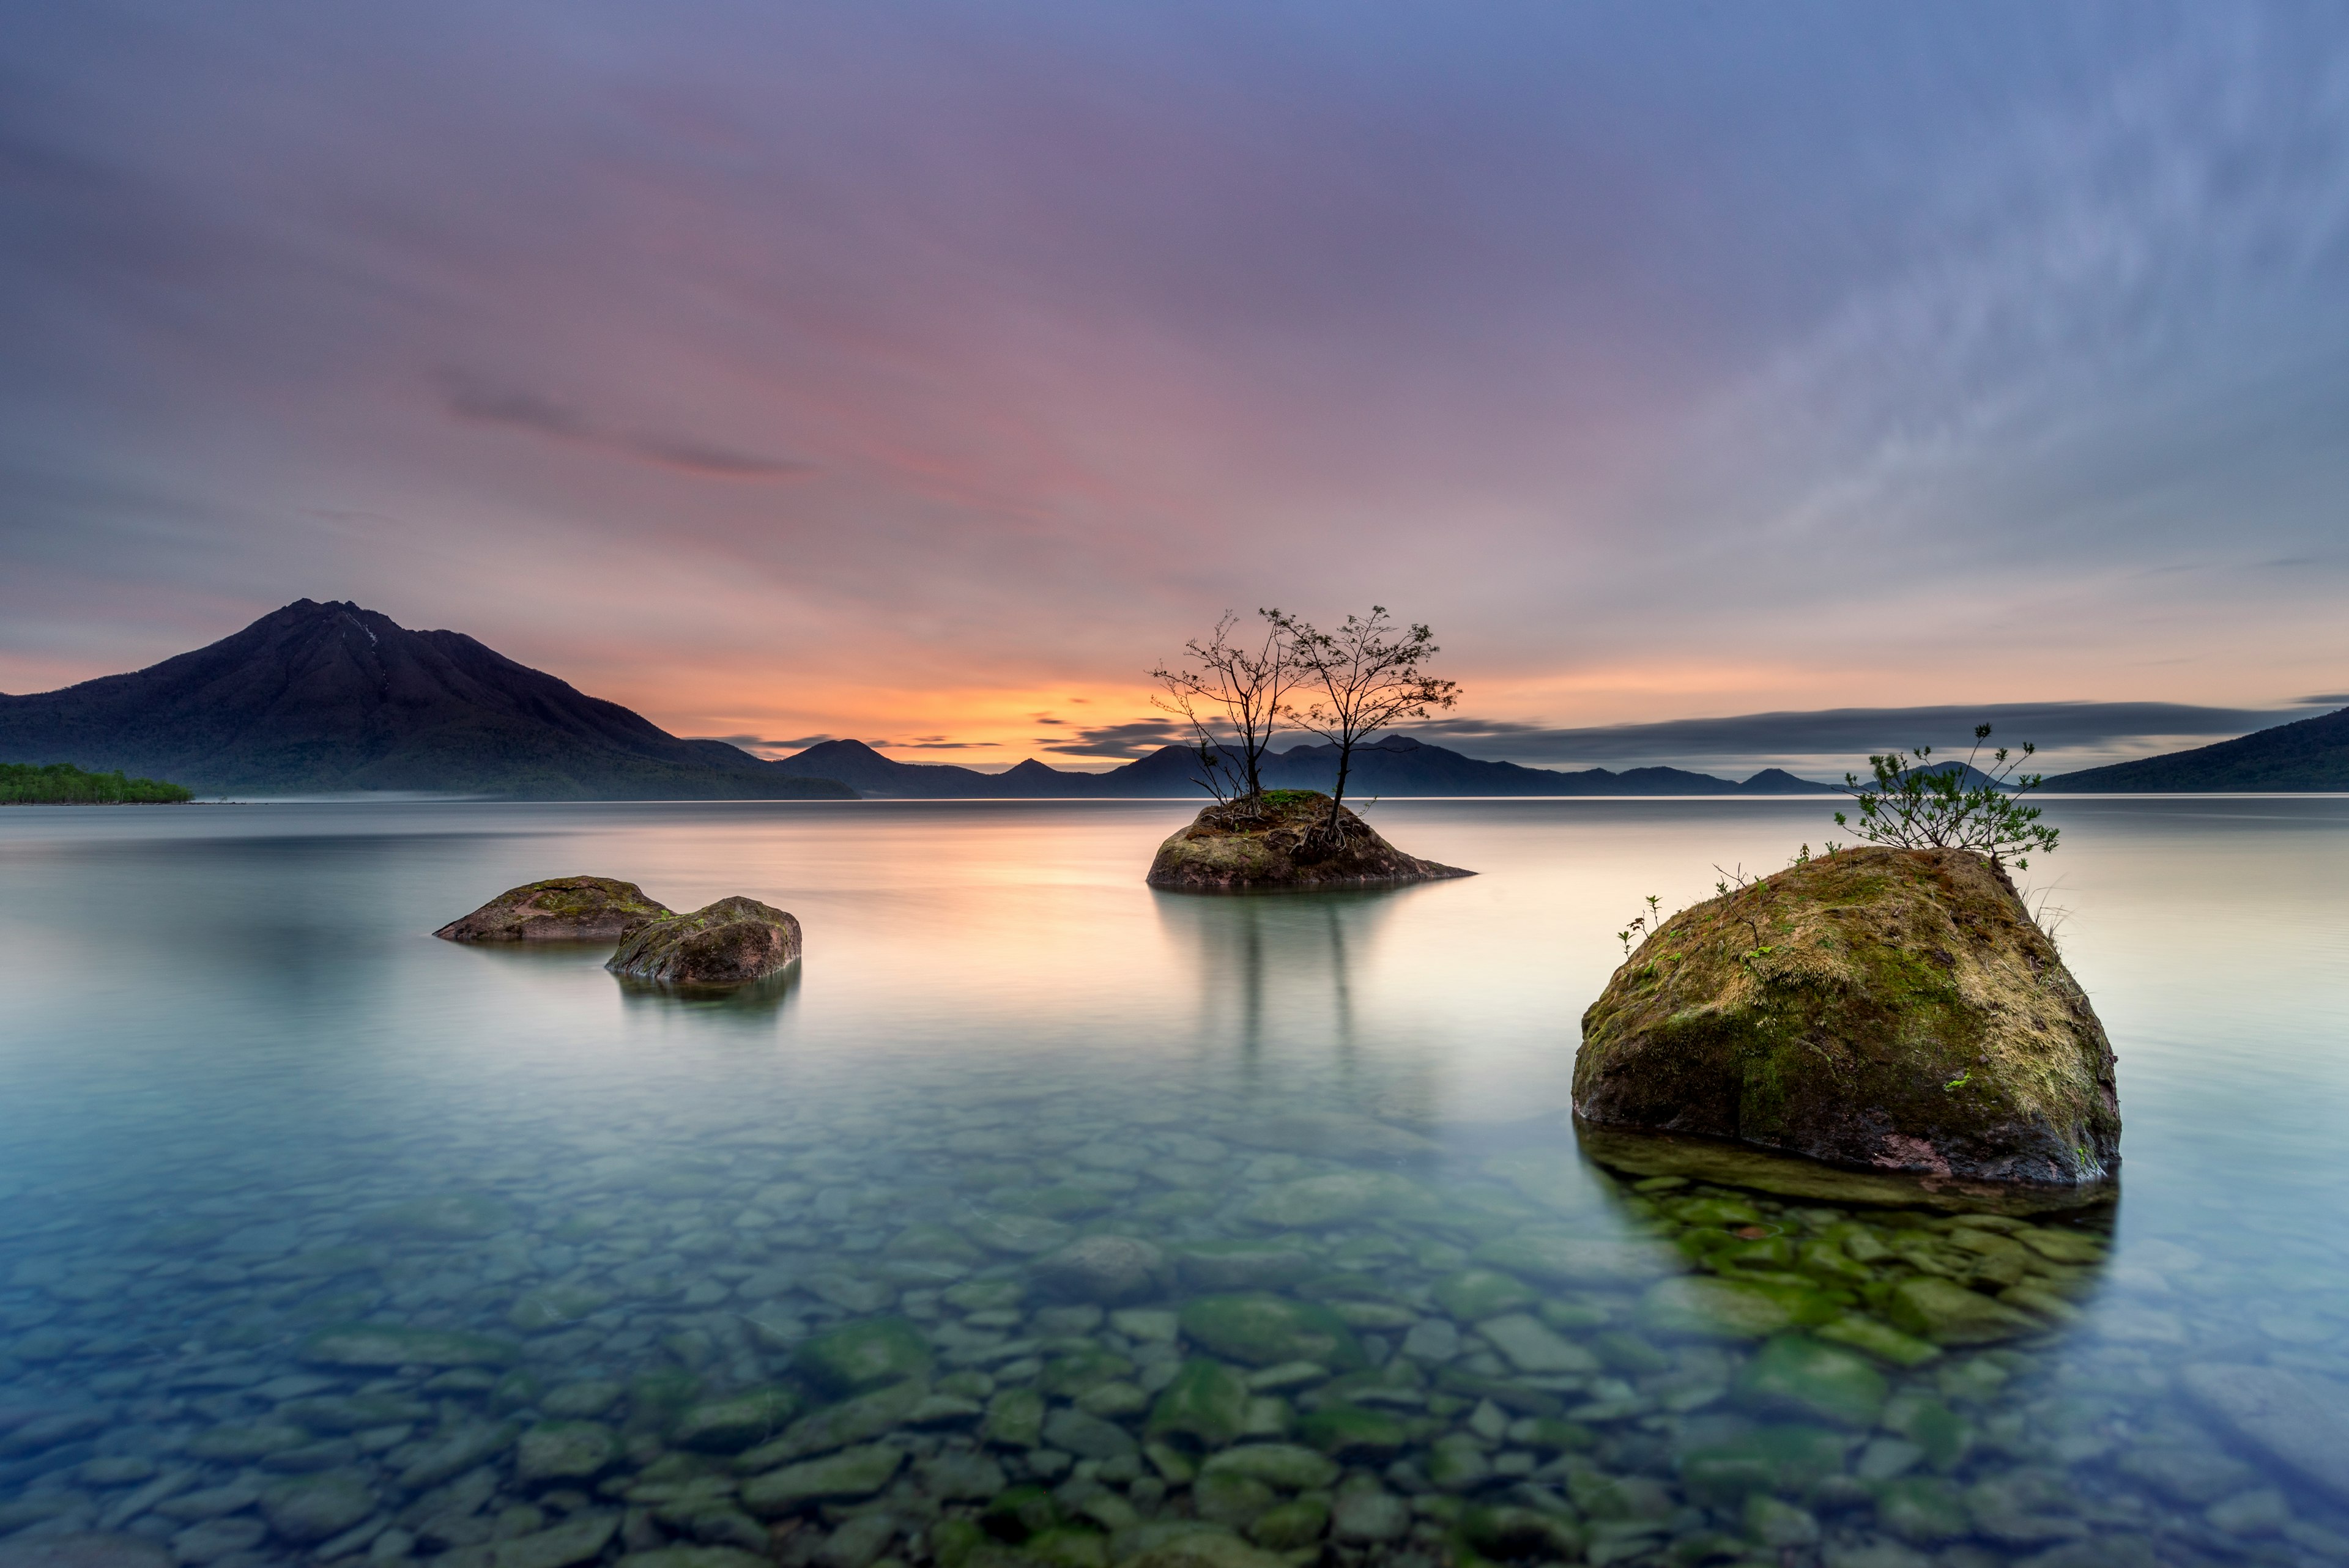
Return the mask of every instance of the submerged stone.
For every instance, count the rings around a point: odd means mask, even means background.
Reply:
[[[1703,1276],[1684,1276],[1661,1281],[1645,1294],[1640,1305],[1649,1324],[1659,1333],[1727,1339],[1761,1339],[1791,1328],[1831,1320],[1839,1311],[1830,1300],[1801,1285]]]
[[[1912,1335],[1944,1345],[1986,1344],[2041,1331],[2045,1325],[2028,1314],[1945,1279],[1921,1274],[1902,1281],[1892,1288],[1885,1303],[1885,1313],[1898,1327]]]
[[[357,1325],[319,1332],[305,1343],[299,1354],[302,1360],[320,1365],[364,1368],[419,1365],[437,1367],[503,1365],[515,1357],[518,1347],[511,1342],[452,1330],[400,1328],[369,1325]]]
[[[770,1468],[786,1460],[868,1440],[907,1422],[928,1397],[928,1387],[918,1379],[909,1379],[840,1403],[798,1419],[779,1437],[739,1455],[733,1463],[745,1473]]]
[[[1303,1491],[1327,1487],[1336,1480],[1340,1472],[1339,1464],[1315,1450],[1283,1443],[1253,1443],[1227,1449],[1209,1459],[1202,1469],[1202,1475],[1220,1473],[1244,1474],[1283,1491]]]
[[[1757,1491],[1806,1498],[1827,1478],[1838,1474],[1855,1439],[1845,1434],[1806,1425],[1772,1423],[1726,1440],[1694,1448],[1682,1456],[1679,1471],[1691,1499],[1716,1509],[1738,1506],[1742,1499]]]
[[[1231,1366],[1201,1357],[1185,1362],[1161,1393],[1149,1417],[1148,1429],[1152,1434],[1184,1434],[1212,1449],[1236,1441],[1247,1423],[1251,1392],[1246,1377]]]
[[[1489,1269],[1472,1269],[1444,1277],[1434,1285],[1432,1293],[1437,1304],[1454,1318],[1473,1323],[1534,1304],[1536,1295],[1514,1275]]]
[[[801,1402],[799,1397],[787,1388],[763,1388],[691,1407],[679,1416],[671,1431],[670,1439],[681,1448],[731,1453],[769,1439],[796,1415]]]
[[[162,1543],[140,1535],[106,1532],[84,1532],[67,1534],[19,1534],[0,1542],[0,1568],[173,1568],[175,1558]]]
[[[1588,1350],[1562,1337],[1535,1317],[1521,1312],[1486,1320],[1477,1326],[1478,1331],[1500,1351],[1519,1371],[1531,1374],[1584,1374],[1599,1370],[1599,1362]]]
[[[347,1471],[330,1471],[274,1485],[263,1491],[259,1506],[274,1532],[300,1545],[329,1540],[370,1517],[378,1507],[378,1496],[363,1476]]]
[[[736,986],[772,975],[802,955],[801,925],[793,915],[750,898],[737,896],[719,900],[690,913],[668,915],[643,926],[626,940],[605,967],[625,978],[658,985],[688,986]]]
[[[743,1506],[757,1515],[786,1513],[809,1503],[859,1499],[881,1491],[893,1479],[905,1458],[903,1450],[883,1444],[870,1444],[751,1478],[743,1483],[740,1494]]]
[[[1423,1195],[1413,1182],[1385,1172],[1349,1171],[1282,1183],[1262,1191],[1241,1212],[1251,1222],[1286,1229],[1319,1229],[1376,1211],[1390,1210],[1423,1200]]]
[[[1578,1115],[1595,1124],[1707,1135],[1859,1169],[1906,1172],[1930,1180],[2038,1186],[2085,1202],[2107,1195],[2117,1165],[2120,1126],[2110,1046],[2086,998],[2000,869],[1979,854],[1867,847],[1813,860],[1675,914],[1621,967],[1586,1015],[1573,1093]]]
[[[1864,1429],[1874,1424],[1889,1391],[1884,1376],[1861,1355],[1799,1335],[1782,1335],[1771,1338],[1749,1359],[1737,1378],[1734,1389],[1742,1401],[1761,1410],[1814,1417]]]
[[[1327,1532],[1330,1515],[1330,1505],[1320,1498],[1308,1497],[1279,1504],[1261,1514],[1249,1529],[1249,1535],[1257,1544],[1276,1552],[1287,1553],[1310,1547]]]
[[[988,1403],[979,1433],[984,1440],[1006,1447],[1033,1449],[1041,1446],[1045,1405],[1042,1395],[1031,1387],[1000,1390]]]
[[[2279,1367],[2207,1364],[2186,1367],[2178,1374],[2178,1385],[2194,1400],[2240,1438],[2342,1503],[2349,1503],[2349,1388],[2336,1380]]]
[[[1164,1253],[1155,1245],[1128,1235],[1097,1234],[1081,1238],[1039,1259],[1034,1267],[1036,1281],[1049,1293],[1064,1298],[1108,1305],[1152,1294],[1163,1280],[1166,1267]]]
[[[1341,1459],[1382,1459],[1400,1451],[1410,1441],[1411,1429],[1400,1418],[1387,1412],[1347,1404],[1333,1404],[1308,1413],[1299,1421],[1298,1435],[1313,1447]]]
[[[1262,1289],[1297,1284],[1313,1275],[1320,1266],[1312,1253],[1301,1247],[1275,1241],[1199,1242],[1182,1248],[1175,1255],[1175,1265],[1183,1282],[1196,1288],[1214,1291]]]
[[[913,1323],[904,1318],[881,1318],[852,1323],[808,1339],[799,1348],[793,1359],[797,1368],[812,1382],[835,1395],[863,1392],[926,1374],[933,1359],[928,1341]]]
[[[547,1422],[523,1431],[515,1448],[515,1474],[525,1484],[558,1480],[586,1480],[596,1476],[616,1460],[621,1451],[617,1435],[611,1428],[591,1421]]]
[[[572,876],[537,882],[511,889],[468,914],[433,933],[439,938],[461,943],[534,942],[538,941],[621,942],[653,921],[673,913],[666,906],[647,897],[636,883],[599,877]]]
[[[1547,1285],[1617,1285],[1651,1279],[1665,1268],[1663,1250],[1636,1242],[1537,1233],[1509,1236],[1488,1243],[1476,1250],[1477,1262]]]
[[[1145,880],[1154,887],[1191,891],[1237,891],[1265,888],[1377,885],[1464,876],[1473,873],[1398,851],[1350,810],[1331,804],[1329,796],[1311,790],[1269,790],[1262,795],[1209,806],[1161,844]]]
[[[1183,1308],[1179,1319],[1183,1334],[1212,1352],[1249,1366],[1268,1367],[1289,1361],[1311,1361],[1338,1371],[1363,1366],[1364,1354],[1351,1329],[1332,1310],[1318,1305],[1269,1295],[1230,1295],[1198,1298]]]

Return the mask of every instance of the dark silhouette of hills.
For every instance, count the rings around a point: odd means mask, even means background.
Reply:
[[[279,794],[361,790],[449,791],[535,799],[849,799],[847,787],[764,761],[723,742],[676,738],[626,707],[587,696],[554,676],[515,663],[459,632],[409,630],[356,603],[300,600],[219,642],[144,669],[34,696],[0,696],[0,761],[67,762],[166,779],[206,794]]]
[[[1826,792],[1828,787],[1802,780],[1780,769],[1766,769],[1742,783],[1673,768],[1642,768],[1618,773],[1600,769],[1567,772],[1477,759],[1399,735],[1357,749],[1349,784],[1349,798],[1423,796],[1739,795]],[[904,763],[889,758],[859,741],[836,740],[818,744],[790,758],[781,766],[840,779],[864,793],[901,798],[1010,799],[1205,798],[1194,779],[1200,769],[1190,748],[1170,746],[1116,769],[1099,774],[1058,770],[1031,758],[999,775],[951,765]],[[1329,789],[1335,781],[1336,752],[1329,745],[1300,745],[1268,756],[1263,770],[1268,787]]]
[[[2349,707],[2325,715],[2279,726],[2233,739],[2174,753],[2078,771],[2048,779],[2043,788],[2052,792],[2349,791]]]

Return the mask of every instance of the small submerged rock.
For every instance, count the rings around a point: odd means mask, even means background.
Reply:
[[[779,972],[802,955],[802,931],[795,916],[749,897],[724,898],[690,913],[671,915],[649,923],[626,940],[605,967],[625,978],[663,985],[688,986],[730,986],[749,984]]]
[[[1383,885],[1472,875],[1470,872],[1411,856],[1395,849],[1351,810],[1339,805],[1333,828],[1329,796],[1311,790],[1268,790],[1260,795],[1211,806],[1161,844],[1145,881],[1153,887],[1193,891],[1234,891]]]
[[[574,876],[540,881],[508,890],[468,914],[433,933],[439,938],[461,943],[547,941],[621,942],[652,922],[673,914],[666,906],[646,896],[636,883],[601,877]]]

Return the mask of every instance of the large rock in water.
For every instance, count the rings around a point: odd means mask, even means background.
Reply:
[[[1862,848],[1813,860],[1673,915],[1619,970],[1585,1016],[1573,1086],[1576,1113],[1589,1123],[1713,1136],[1853,1168],[1908,1172],[1931,1182],[2027,1184],[2051,1196],[2087,1202],[2106,1196],[2117,1169],[2120,1126],[2110,1045],[2088,1001],[1998,866],[1969,851]]]
[[[755,981],[776,973],[802,956],[802,931],[795,916],[753,899],[735,895],[688,913],[670,915],[647,924],[626,940],[605,967],[622,977],[664,985],[691,986],[734,986]]]
[[[470,913],[435,932],[439,938],[463,943],[533,941],[620,942],[654,920],[673,913],[664,905],[646,896],[636,883],[599,877],[577,876],[545,880],[511,889]]]
[[[1268,790],[1260,796],[1212,805],[1161,844],[1145,881],[1154,887],[1198,891],[1238,891],[1270,888],[1325,888],[1389,884],[1470,875],[1474,872],[1412,857],[1393,848],[1351,810],[1340,806],[1334,832],[1328,828],[1330,798],[1316,790]]]

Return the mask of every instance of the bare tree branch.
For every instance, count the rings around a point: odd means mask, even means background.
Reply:
[[[1280,718],[1288,713],[1286,697],[1300,678],[1287,626],[1290,619],[1276,609],[1257,612],[1267,625],[1261,645],[1252,647],[1233,638],[1240,618],[1226,611],[1205,644],[1195,638],[1185,645],[1194,665],[1174,669],[1163,664],[1149,672],[1164,690],[1151,699],[1154,707],[1182,718],[1190,727],[1205,777],[1194,780],[1224,802],[1262,794],[1261,762]],[[1220,723],[1230,739],[1216,733]]]
[[[1454,707],[1460,689],[1456,682],[1426,676],[1421,665],[1439,651],[1426,624],[1397,625],[1383,605],[1373,605],[1367,618],[1350,614],[1333,632],[1323,632],[1297,617],[1268,613],[1289,641],[1289,659],[1301,671],[1299,686],[1319,690],[1306,708],[1283,710],[1291,722],[1330,741],[1338,750],[1338,769],[1327,828],[1336,833],[1354,750],[1362,740],[1400,720],[1423,718],[1433,709]]]

